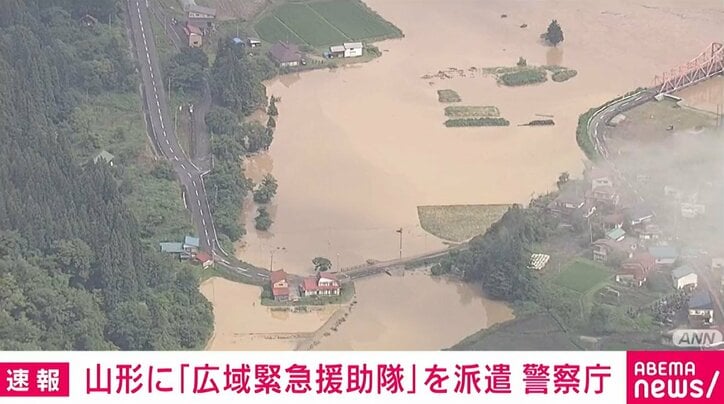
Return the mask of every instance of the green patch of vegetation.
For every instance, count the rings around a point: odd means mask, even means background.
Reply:
[[[509,126],[510,122],[503,118],[458,118],[454,119],[449,119],[444,122],[445,127],[478,127],[501,126]]]
[[[447,106],[444,111],[446,116],[451,117],[499,117],[500,113],[498,108],[494,106]]]
[[[521,68],[516,71],[505,73],[499,76],[499,82],[507,86],[519,86],[540,83],[547,81],[547,72],[541,68],[533,68],[527,67],[525,68]]]
[[[385,20],[361,2],[352,0],[335,0],[309,3],[308,5],[332,25],[336,27],[348,37],[354,40],[361,40],[372,41],[402,36],[402,32],[397,27]]]
[[[260,38],[268,42],[273,43],[280,41],[299,44],[306,43],[297,34],[292,31],[273,15],[269,15],[264,17],[258,22],[255,24],[254,28]]]
[[[577,259],[566,267],[557,277],[555,281],[558,285],[568,288],[581,293],[585,293],[611,276],[608,270],[604,267],[592,261],[584,259]]]
[[[553,73],[551,77],[551,79],[555,82],[563,82],[568,80],[576,76],[577,75],[577,71],[572,69],[569,69],[565,70],[561,70]]]
[[[440,205],[438,206],[418,206],[418,217],[422,228],[429,233],[442,239],[457,242],[463,242],[477,235],[483,234],[491,225],[500,219],[511,205]]]
[[[359,1],[340,0],[306,3],[285,3],[275,9],[256,23],[254,27],[261,38],[268,42],[275,42],[281,40],[301,44],[306,44],[319,48],[351,41],[372,41],[402,36],[401,31],[396,27],[382,18]]]
[[[449,103],[460,102],[461,98],[455,90],[448,89],[437,90],[439,102],[444,103]]]
[[[287,3],[276,9],[274,13],[277,18],[307,43],[313,46],[326,46],[343,43],[349,39],[336,28],[331,25],[317,13],[305,4],[299,4]]]

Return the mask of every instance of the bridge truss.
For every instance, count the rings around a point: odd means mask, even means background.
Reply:
[[[655,77],[654,84],[659,93],[670,93],[687,87],[716,75],[724,73],[724,43],[713,42],[695,58],[688,62],[660,75]]]

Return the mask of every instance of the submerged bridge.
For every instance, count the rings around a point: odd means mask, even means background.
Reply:
[[[654,88],[661,94],[668,94],[685,88],[724,72],[724,44],[720,42],[713,42],[697,56],[693,59],[681,65],[661,74],[656,76],[654,80]]]

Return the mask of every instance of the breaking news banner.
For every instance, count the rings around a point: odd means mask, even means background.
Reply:
[[[0,403],[98,403],[100,399],[104,404],[156,402],[183,403],[290,403],[338,403],[352,400],[356,403],[426,403],[442,399],[452,403],[629,403],[638,404],[661,403],[724,403],[724,387],[720,379],[724,355],[723,351],[629,352],[514,352],[3,352],[0,361]]]

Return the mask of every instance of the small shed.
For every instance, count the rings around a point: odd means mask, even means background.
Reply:
[[[205,252],[201,251],[202,252],[198,252],[195,256],[193,260],[201,264],[204,269],[206,269],[212,266],[214,262],[212,256],[209,254]]]
[[[234,45],[236,45],[245,46],[246,44],[241,38],[235,37],[231,40]]]
[[[250,38],[247,38],[247,45],[251,48],[256,48],[261,46],[262,44],[261,40],[257,38],[252,37],[248,37]]]
[[[622,228],[616,227],[606,233],[606,237],[609,239],[616,241],[622,241],[624,238],[626,233]]]
[[[329,57],[334,58],[346,57],[345,56],[345,49],[343,45],[334,45],[336,46],[331,46],[329,49]]]
[[[113,166],[113,160],[115,156],[105,150],[102,150],[101,152],[96,155],[93,159],[93,163],[97,163],[101,160],[104,161],[111,166]]]
[[[686,265],[673,270],[671,275],[674,288],[678,289],[689,288],[696,288],[698,281],[698,276],[694,270],[690,266]]]
[[[199,250],[200,242],[199,238],[190,236],[186,236],[184,239],[183,245],[183,249],[188,252],[190,253],[194,253]]]

